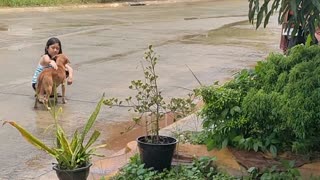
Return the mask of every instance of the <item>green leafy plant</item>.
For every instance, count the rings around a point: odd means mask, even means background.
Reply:
[[[122,168],[116,176],[112,177],[113,180],[126,180],[130,179],[151,180],[177,180],[175,179],[184,180],[215,179],[235,179],[233,177],[218,171],[217,167],[213,164],[216,158],[205,157],[195,158],[190,165],[178,165],[174,167],[170,170],[166,170],[162,172],[153,171],[152,169],[146,169],[142,163],[139,156],[135,155],[136,156],[131,157],[129,162],[126,166]]]
[[[56,140],[56,147],[50,147],[45,144],[39,139],[34,136],[23,127],[13,121],[6,121],[2,124],[9,124],[17,129],[26,140],[31,144],[37,148],[44,151],[56,159],[59,169],[66,170],[72,170],[78,168],[87,166],[89,162],[92,155],[97,155],[93,153],[97,150],[95,149],[102,146],[91,147],[100,135],[100,131],[95,130],[85,144],[85,140],[97,117],[99,113],[101,106],[103,103],[103,97],[97,105],[94,111],[89,118],[86,123],[82,131],[80,132],[77,130],[74,132],[72,137],[68,140],[66,132],[63,129],[59,124],[58,121],[59,114],[62,112],[62,108],[56,109],[55,105],[50,112],[53,117],[54,121],[55,134]]]
[[[260,26],[263,21],[265,28],[269,21],[271,15],[278,11],[278,21],[281,25],[285,20],[285,18],[289,11],[289,10],[293,10],[294,17],[289,19],[288,23],[290,27],[294,26],[294,31],[298,31],[300,25],[305,32],[309,32],[311,36],[315,39],[314,34],[317,26],[319,26],[318,22],[320,22],[320,2],[317,0],[273,0],[275,1],[266,0],[262,2],[258,0],[249,0],[249,11],[248,15],[249,17],[249,21],[256,24],[256,29]]]
[[[264,170],[261,173],[258,168],[252,167],[248,169],[249,176],[244,177],[243,179],[248,180],[260,179],[263,180],[275,179],[280,180],[294,179],[298,180],[302,179],[302,177],[298,169],[294,167],[295,162],[293,161],[283,161],[282,164],[284,170],[282,170],[280,171],[277,166],[273,166]]]
[[[206,135],[204,131],[199,131],[201,132],[195,131],[186,131],[180,132],[178,131],[173,133],[174,137],[181,143],[188,144],[186,143],[193,144],[205,144]]]
[[[134,117],[133,120],[135,124],[141,124],[143,122],[146,129],[146,135],[151,137],[150,142],[155,143],[159,143],[159,129],[160,131],[159,121],[163,118],[165,114],[173,114],[173,119],[181,118],[194,111],[195,107],[195,103],[193,101],[194,96],[192,93],[188,95],[188,98],[171,98],[169,103],[166,102],[158,85],[158,79],[159,77],[156,72],[156,65],[158,61],[158,56],[154,51],[151,44],[148,49],[145,53],[144,60],[148,64],[145,68],[142,64],[143,70],[144,80],[132,80],[129,89],[133,90],[137,92],[134,97],[131,96],[125,99],[125,100],[134,112],[138,114],[138,116]],[[109,106],[118,105],[122,105],[123,101],[118,100],[117,98],[108,98],[110,99],[105,99],[104,103]],[[130,130],[133,126],[129,128]]]
[[[201,112],[201,114],[204,119],[203,127],[207,137],[205,141],[209,149],[224,147],[228,145],[247,150],[262,151],[269,151],[275,156],[280,152],[289,150],[290,151],[303,153],[317,151],[320,147],[318,138],[319,134],[319,115],[318,111],[320,108],[319,98],[320,60],[320,47],[316,46],[297,46],[292,49],[288,56],[277,54],[270,54],[265,61],[258,62],[257,66],[252,70],[243,70],[231,81],[220,86],[216,84],[208,87],[203,87],[200,92],[205,104]]]

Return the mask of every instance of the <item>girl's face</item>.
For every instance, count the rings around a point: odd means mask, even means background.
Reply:
[[[52,57],[58,54],[59,54],[60,50],[60,47],[58,43],[57,43],[50,45],[47,49],[49,55]]]

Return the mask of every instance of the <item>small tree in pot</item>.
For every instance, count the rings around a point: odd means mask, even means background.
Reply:
[[[56,140],[56,147],[50,147],[46,145],[40,140],[34,136],[24,128],[15,122],[13,121],[6,121],[2,124],[6,124],[8,123],[17,129],[26,140],[31,144],[40,149],[44,151],[56,159],[57,161],[53,168],[56,172],[59,179],[62,180],[86,180],[89,174],[89,170],[91,165],[90,160],[92,155],[97,155],[93,153],[97,147],[102,147],[105,145],[94,147],[92,147],[93,143],[97,140],[100,135],[99,131],[95,130],[87,141],[88,142],[84,143],[89,131],[95,122],[100,110],[101,106],[103,102],[103,98],[101,98],[94,111],[91,115],[83,129],[81,134],[77,129],[69,141],[65,132],[58,122],[58,117],[62,110],[61,108],[57,110],[54,107],[50,112],[54,119],[55,132]]]
[[[138,93],[133,97],[127,97],[125,100],[139,116],[133,118],[135,125],[143,123],[146,128],[146,135],[137,138],[137,141],[140,153],[140,157],[147,168],[153,167],[156,170],[161,171],[164,169],[170,169],[173,155],[177,141],[174,137],[163,136],[159,134],[160,127],[159,122],[163,118],[165,114],[172,113],[175,119],[190,113],[195,109],[195,105],[193,102],[193,94],[189,94],[189,97],[185,99],[181,98],[172,98],[169,103],[166,103],[162,95],[157,82],[158,78],[155,68],[158,58],[151,45],[150,45],[147,52],[145,54],[144,60],[147,62],[148,66],[143,66],[144,80],[133,80],[128,88],[136,91]],[[121,106],[122,102],[115,98],[105,99],[105,104],[111,106],[116,104]],[[132,125],[129,129],[133,127]]]

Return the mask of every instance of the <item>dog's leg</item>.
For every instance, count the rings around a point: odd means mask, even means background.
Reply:
[[[65,104],[67,102],[65,98],[65,88],[66,90],[65,86],[65,82],[61,84],[62,92],[62,103]]]
[[[47,94],[43,101],[44,104],[47,110],[51,110],[51,109],[48,104],[49,98],[48,100]]]
[[[50,94],[47,94],[44,96],[43,103],[48,111],[49,110],[51,109],[48,104],[50,96]]]
[[[35,109],[39,106],[37,106],[39,98],[40,96],[41,98],[40,94],[41,86],[40,88],[39,84],[36,84],[35,99],[34,107]]]
[[[50,97],[50,96],[52,92],[52,85],[51,87],[49,86],[45,88],[47,89],[45,90],[46,94],[45,94],[43,102],[45,106],[47,109],[48,110],[50,110],[51,109],[48,104]]]
[[[36,109],[37,108],[38,98],[38,94],[36,94],[35,97],[35,101],[34,108]]]
[[[52,90],[52,94],[54,95],[54,100],[55,104],[58,104],[58,97],[57,88],[55,85]]]

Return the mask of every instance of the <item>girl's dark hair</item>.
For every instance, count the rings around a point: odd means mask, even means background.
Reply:
[[[49,39],[46,44],[45,50],[45,54],[46,54],[51,58],[52,58],[48,52],[49,45],[50,46],[53,44],[58,43],[60,47],[60,50],[58,54],[62,54],[62,48],[61,41],[57,38],[53,37]]]

